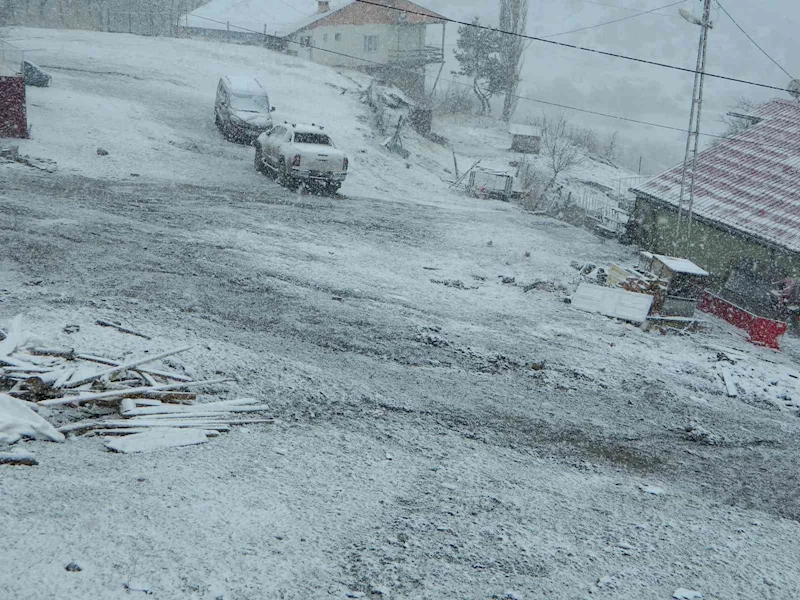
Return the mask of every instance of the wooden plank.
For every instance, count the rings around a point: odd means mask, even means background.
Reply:
[[[261,412],[270,410],[269,405],[259,405],[250,407],[232,407],[225,409],[211,410],[207,411],[197,410],[185,411],[167,410],[170,408],[184,408],[182,407],[147,407],[137,408],[120,413],[126,417],[144,417],[144,416],[156,418],[188,418],[221,416],[225,416],[234,413]],[[203,405],[194,405],[186,408],[202,408]]]
[[[738,397],[738,392],[737,387],[733,376],[729,370],[724,367],[720,367],[720,372],[724,381],[726,387],[727,395],[730,397]]]
[[[152,369],[136,368],[135,371],[178,381],[191,381],[190,377],[183,375]],[[118,366],[122,364],[118,361],[102,357],[86,354],[76,354],[75,357],[81,360],[112,366]]]
[[[14,451],[10,452],[0,452],[0,465],[34,466],[39,464],[33,455],[27,452],[21,451]]]
[[[160,420],[156,419],[149,420],[134,418],[121,420],[97,420],[74,423],[60,427],[57,431],[65,433],[88,430],[98,428],[107,428],[111,429],[124,428],[165,427],[191,427],[215,429],[219,426],[226,426],[263,423],[270,424],[274,423],[275,419],[265,418],[239,419],[235,420],[229,419],[202,419],[194,420],[184,419],[172,420],[164,419]]]
[[[120,436],[129,435],[137,433],[141,433],[159,428],[157,427],[146,427],[142,428],[129,428],[107,429],[95,429],[86,433],[85,436]],[[222,433],[230,431],[230,426],[218,426],[214,429],[199,429],[202,431],[209,437],[214,437],[218,436]],[[168,429],[172,427],[164,427]]]
[[[146,339],[151,340],[152,338],[146,335],[140,333],[133,330],[112,322],[100,319],[96,320],[96,324],[104,327],[108,327],[113,328],[123,333],[125,333]]]
[[[183,382],[172,384],[159,385],[156,389],[149,386],[122,390],[115,390],[103,392],[64,397],[40,401],[39,405],[49,406],[69,404],[81,404],[87,402],[104,399],[129,397],[144,393],[155,391],[162,391],[175,390],[187,387],[195,387],[207,385],[214,385],[227,382],[229,379],[217,379],[215,380],[188,382]]]
[[[141,357],[95,373],[93,375],[69,382],[66,387],[75,387],[110,375],[125,370],[132,369],[141,365],[183,352],[191,348],[191,346],[187,346],[161,353],[146,357]]]

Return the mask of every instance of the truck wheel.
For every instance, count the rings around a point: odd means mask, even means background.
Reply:
[[[221,121],[218,114],[215,110],[215,115],[214,119],[215,125],[219,130],[221,127]]]
[[[335,182],[333,183],[329,183],[325,186],[325,190],[327,194],[331,196],[335,196],[341,187],[341,183]]]
[[[260,144],[256,143],[255,146],[255,153],[254,164],[256,171],[263,174],[267,174],[268,170],[264,164],[263,159],[262,152],[262,148]]]
[[[278,174],[280,184],[285,187],[291,191],[295,191],[299,186],[299,182],[289,174],[286,166],[285,159],[281,158],[280,160]]]

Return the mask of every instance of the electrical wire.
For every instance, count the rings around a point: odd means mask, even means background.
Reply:
[[[717,4],[722,11],[727,15],[734,24],[756,47],[785,74],[791,79],[794,79],[792,75],[785,69],[756,42],[738,23],[722,4],[717,0]]]
[[[675,6],[680,4],[684,4],[687,0],[679,0],[673,3],[646,11],[640,12],[613,20],[604,22],[589,26],[579,28],[551,35],[542,36],[543,38],[548,39],[574,33],[592,29],[603,26],[621,22],[641,16],[651,14],[657,11]]]
[[[504,34],[544,43],[610,57],[623,59],[643,64],[651,65],[687,73],[698,74],[697,70],[625,55],[553,40],[499,29],[440,16],[435,18],[426,13],[391,6],[370,0],[354,0],[357,2],[396,11],[432,18],[456,24]],[[790,91],[785,88],[717,74],[705,72],[704,76],[748,85],[785,92]]]
[[[602,112],[539,99],[528,96],[514,94],[515,99],[601,117],[677,132],[684,134],[688,133],[687,129]],[[367,64],[379,67],[390,67],[396,71],[403,71],[417,75],[419,74],[417,70],[409,68],[404,68],[333,50],[311,46],[315,50],[338,56],[361,61]],[[264,36],[263,32],[253,30],[206,17],[192,15],[196,18],[235,28],[246,32]],[[789,150],[789,148],[771,144],[764,144],[760,142],[745,140],[739,140],[756,146],[766,147],[783,150]],[[460,81],[438,78],[442,82],[472,89],[474,85]],[[706,133],[701,133],[700,136],[716,139],[728,139],[726,135]],[[300,42],[284,39],[288,43],[303,47],[309,47]],[[433,79],[433,75],[425,73],[424,78]]]

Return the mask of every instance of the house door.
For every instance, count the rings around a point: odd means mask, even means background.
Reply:
[[[299,37],[298,56],[308,60],[312,60],[312,56],[313,38],[311,35],[302,35]]]

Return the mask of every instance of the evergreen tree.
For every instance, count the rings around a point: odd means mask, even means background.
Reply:
[[[502,34],[493,30],[481,28],[479,18],[473,18],[472,26],[460,26],[458,32],[457,49],[453,51],[460,66],[458,74],[472,78],[472,89],[480,103],[482,115],[488,113],[491,108],[490,98],[503,89],[503,71],[501,67],[500,54],[502,46]]]

